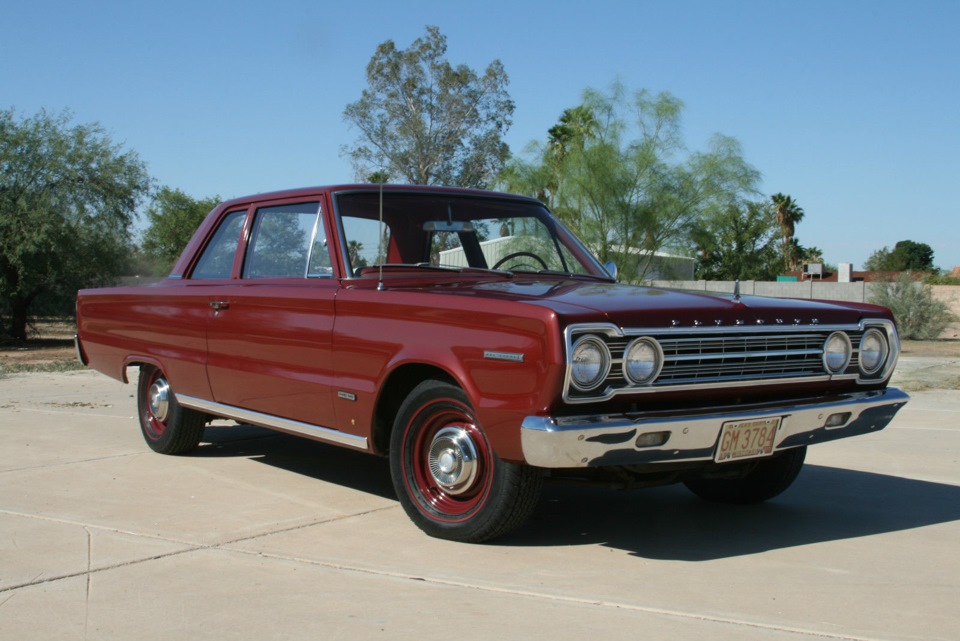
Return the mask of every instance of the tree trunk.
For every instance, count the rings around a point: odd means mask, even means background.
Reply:
[[[29,305],[29,301],[21,297],[17,296],[10,301],[11,311],[8,328],[7,329],[9,337],[18,342],[25,342],[27,338],[27,326]]]

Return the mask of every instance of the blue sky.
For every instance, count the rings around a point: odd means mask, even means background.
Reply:
[[[763,193],[787,192],[807,211],[796,231],[800,243],[823,248],[827,262],[852,262],[857,270],[874,250],[907,239],[931,245],[938,267],[960,266],[960,77],[960,1],[665,1],[583,2],[523,0],[464,3],[446,1],[364,2],[273,1],[185,2],[8,0],[3,11],[3,37],[0,41],[0,108],[15,108],[21,116],[70,108],[77,122],[99,121],[116,141],[139,152],[158,184],[179,188],[196,197],[232,197],[282,188],[351,181],[352,169],[339,150],[357,138],[341,114],[365,87],[365,67],[379,42],[392,38],[403,49],[434,24],[448,37],[448,60],[481,70],[496,57],[504,63],[516,109],[507,140],[514,154],[545,134],[565,108],[576,105],[586,87],[606,89],[617,79],[630,89],[665,90],[684,101],[684,137],[690,150],[704,149],[714,131],[738,138],[748,161],[763,173]]]

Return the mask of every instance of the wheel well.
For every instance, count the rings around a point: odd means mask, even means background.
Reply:
[[[131,379],[128,375],[128,368],[135,368],[137,371],[137,376],[143,367],[150,367],[158,369],[163,373],[163,369],[158,363],[147,360],[141,357],[138,357],[125,361],[122,367],[122,379],[124,383],[136,382],[136,378]]]
[[[438,380],[459,386],[458,382],[447,372],[434,366],[419,364],[408,364],[400,367],[390,374],[384,385],[377,402],[374,413],[373,428],[373,446],[376,453],[383,455],[389,451],[390,435],[396,415],[403,401],[417,385],[426,380]]]

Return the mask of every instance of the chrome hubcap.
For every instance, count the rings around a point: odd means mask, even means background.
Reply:
[[[447,493],[453,495],[461,494],[469,490],[474,484],[478,467],[476,447],[467,431],[458,427],[445,427],[436,433],[429,449],[428,464],[433,479]]]
[[[151,414],[158,420],[162,422],[166,420],[169,409],[169,399],[170,387],[166,380],[162,378],[158,378],[151,386],[149,390],[149,406]]]

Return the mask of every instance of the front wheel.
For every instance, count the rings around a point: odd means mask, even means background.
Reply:
[[[413,390],[400,407],[391,436],[390,451],[391,476],[401,504],[413,522],[430,536],[464,542],[481,542],[507,533],[524,522],[536,506],[542,485],[542,476],[536,468],[502,461],[491,448],[481,427],[476,420],[466,395],[459,387],[431,379],[422,383]]]
[[[696,477],[686,480],[685,484],[691,491],[702,499],[714,502],[737,504],[752,504],[768,500],[780,494],[788,488],[798,476],[805,460],[806,446],[786,450],[770,458],[762,459],[747,464],[749,468],[744,475],[737,478]]]
[[[156,452],[166,454],[183,454],[196,448],[200,441],[205,428],[206,416],[202,413],[182,407],[178,402],[170,385],[162,371],[154,366],[141,366],[138,384],[138,412],[141,431],[148,446]]]

